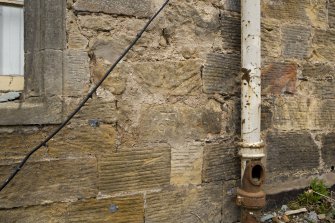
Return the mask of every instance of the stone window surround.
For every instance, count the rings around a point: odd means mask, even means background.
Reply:
[[[25,86],[20,100],[4,103],[0,103],[0,125],[4,126],[19,125],[59,124],[62,120],[62,115],[63,105],[62,100],[63,90],[64,52],[66,48],[66,30],[65,26],[66,10],[66,0],[25,0],[24,7],[24,24],[25,28],[24,35],[25,63],[24,72]]]

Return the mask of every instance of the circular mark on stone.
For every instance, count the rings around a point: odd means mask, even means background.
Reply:
[[[114,204],[111,204],[109,208],[109,211],[112,213],[116,213],[118,210],[118,206]]]

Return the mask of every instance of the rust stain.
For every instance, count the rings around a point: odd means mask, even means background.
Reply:
[[[296,84],[297,68],[297,64],[293,63],[274,63],[265,67],[262,71],[262,90],[263,94],[270,94],[274,95],[287,94],[294,94],[296,91]]]

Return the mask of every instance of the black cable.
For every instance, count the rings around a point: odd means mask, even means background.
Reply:
[[[165,2],[159,9],[149,20],[139,33],[137,34],[135,38],[132,42],[123,52],[110,68],[108,69],[102,78],[95,86],[83,99],[76,109],[71,113],[70,114],[62,124],[57,128],[43,141],[38,145],[31,150],[19,164],[15,169],[13,173],[3,182],[0,188],[0,192],[9,184],[22,168],[31,156],[32,155],[42,147],[47,145],[48,142],[60,131],[65,127],[68,123],[80,110],[85,104],[93,95],[96,91],[110,74],[121,60],[125,57],[132,48],[138,41],[141,37],[143,33],[147,30],[148,27],[152,22],[160,13],[165,7],[168,4],[169,0],[166,0]]]

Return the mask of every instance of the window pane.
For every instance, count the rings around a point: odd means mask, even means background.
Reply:
[[[23,75],[24,63],[23,34],[23,7],[14,7],[10,6],[0,5],[0,75]]]

